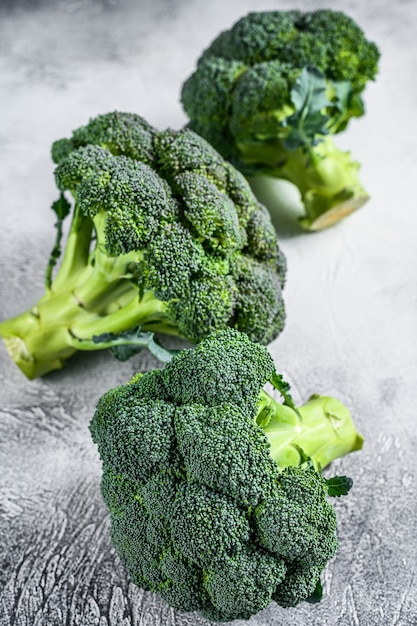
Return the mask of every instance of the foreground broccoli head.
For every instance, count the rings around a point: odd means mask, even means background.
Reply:
[[[27,376],[33,378],[61,366],[64,360],[77,350],[90,350],[110,347],[122,348],[145,343],[161,358],[168,358],[153,340],[151,333],[158,331],[198,341],[212,331],[231,326],[245,332],[252,340],[267,343],[278,335],[284,324],[284,307],[281,295],[285,273],[285,259],[278,246],[275,232],[265,208],[256,200],[244,178],[203,139],[190,130],[158,132],[137,115],[116,112],[97,117],[74,132],[72,138],[56,141],[51,154],[58,165],[54,175],[62,196],[53,206],[58,218],[57,240],[47,270],[46,293],[36,305],[21,315],[0,325],[0,334],[4,337],[11,355]],[[51,271],[59,256],[63,220],[72,211],[73,218],[61,265],[54,279]],[[67,191],[73,196],[73,207],[67,202]]]
[[[267,349],[235,330],[229,329],[207,336],[196,348],[180,352],[164,368],[135,376],[129,383],[108,392],[100,400],[90,428],[103,462],[102,493],[110,512],[112,540],[133,582],[145,589],[158,593],[173,607],[186,611],[196,611],[218,622],[250,617],[274,600],[283,606],[294,606],[320,590],[320,574],[337,549],[335,512],[326,496],[347,493],[350,483],[346,477],[325,480],[317,470],[337,457],[360,448],[362,441],[346,408],[334,399],[316,395],[298,410],[294,407],[287,386],[277,374]],[[285,402],[281,404],[261,389],[270,380],[283,394]]]
[[[349,153],[338,151],[330,137],[345,128],[351,118],[364,115],[362,93],[367,81],[375,79],[379,54],[375,44],[367,41],[363,32],[352,19],[340,12],[325,9],[312,12],[290,11],[253,12],[241,19],[228,31],[222,32],[202,55],[195,73],[184,83],[181,100],[191,121],[189,126],[204,137],[246,174],[265,174],[287,179],[299,188],[307,213],[301,224],[310,229],[319,229],[334,223],[365,202],[368,197],[358,178],[358,164],[351,160]]]

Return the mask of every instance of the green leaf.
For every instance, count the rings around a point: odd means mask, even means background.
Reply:
[[[291,100],[294,105],[297,112],[306,111],[314,113],[318,112],[322,109],[330,104],[326,94],[327,84],[324,76],[318,69],[311,67],[305,67],[300,74],[295,83],[291,91],[290,96]]]
[[[145,347],[141,345],[141,346],[133,344],[128,344],[126,345],[115,345],[109,348],[108,348],[113,357],[117,359],[118,361],[123,362],[129,360],[133,356],[137,354]]]
[[[325,479],[328,495],[332,497],[339,497],[347,494],[350,490],[353,484],[353,480],[349,477],[343,476],[336,476],[329,479]]]
[[[59,199],[52,204],[52,209],[58,218],[55,224],[56,230],[56,236],[53,249],[51,251],[45,273],[45,285],[48,290],[51,286],[53,269],[61,255],[61,244],[63,233],[63,220],[70,214],[71,206],[62,193]]]
[[[263,430],[267,427],[270,422],[273,412],[270,408],[271,407],[265,406],[257,416],[256,418],[256,422]]]
[[[295,448],[299,454],[300,458],[299,465],[300,466],[305,464],[313,468],[314,468],[314,464],[312,458],[307,454],[305,452],[298,444],[292,443],[294,444],[291,444],[293,448]]]
[[[285,125],[291,129],[285,141],[285,147],[290,150],[294,150],[300,147],[315,145],[321,140],[322,136],[328,134],[328,130],[326,126],[329,117],[323,113],[324,109],[332,104],[329,100],[326,94],[327,84],[325,77],[318,69],[307,67],[302,70],[291,91],[290,96],[292,102],[295,108],[295,113],[285,121]]]
[[[170,350],[162,346],[154,337],[154,333],[141,331],[141,327],[138,326],[120,333],[104,333],[92,336],[92,343],[104,349],[108,349],[115,358],[120,361],[125,361],[137,354],[145,347],[161,362],[168,362],[179,351]]]
[[[170,361],[174,355],[179,353],[181,350],[170,350],[161,345],[154,337],[154,333],[145,333],[151,336],[147,344],[147,349],[160,361],[165,363]]]
[[[323,589],[322,584],[320,578],[317,583],[316,587],[312,594],[307,598],[307,602],[312,603],[317,603],[321,601],[323,594]]]
[[[349,107],[349,102],[352,92],[352,83],[349,81],[342,81],[333,83],[333,85],[335,92],[335,99],[333,105],[342,113],[346,112]]]
[[[290,393],[290,384],[284,380],[282,375],[275,372],[271,378],[270,382],[274,388],[278,391],[283,399],[283,404],[290,407],[294,410],[299,414],[294,402]]]
[[[62,221],[70,214],[71,206],[63,194],[61,194],[59,199],[53,203],[51,208],[57,216],[58,220]]]

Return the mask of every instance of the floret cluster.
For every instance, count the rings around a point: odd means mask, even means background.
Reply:
[[[118,112],[98,116],[74,132],[72,137],[54,142],[52,155],[57,165],[55,177],[62,196],[54,205],[59,225],[72,212],[72,221],[62,261],[54,278],[51,273],[60,249],[58,240],[48,265],[45,295],[30,310],[0,324],[0,331],[14,360],[30,379],[62,366],[65,359],[78,350],[94,350],[110,347],[115,343],[126,345],[139,339],[165,360],[169,357],[153,342],[150,333],[158,332],[178,336],[196,343],[212,331],[230,326],[245,332],[252,340],[266,344],[279,334],[284,325],[285,311],[282,296],[286,270],[285,258],[278,245],[277,236],[267,210],[257,201],[244,177],[201,137],[189,129],[157,131],[138,115]]]
[[[96,230],[109,255],[115,257],[133,252],[139,252],[133,272],[141,282],[141,289],[152,291],[157,299],[167,303],[166,314],[182,335],[196,342],[212,331],[232,324],[248,333],[256,341],[266,343],[277,335],[283,326],[284,310],[281,295],[285,272],[285,260],[278,247],[276,234],[266,210],[255,198],[243,177],[205,141],[191,131],[157,131],[136,114],[113,113],[98,117],[85,127],[75,132],[71,139],[58,141],[53,148],[54,159],[59,163],[56,173],[57,184],[62,191],[70,190],[76,199],[80,212],[92,218],[98,226]]]
[[[327,499],[327,483],[311,462],[283,469],[271,458],[271,447],[266,434],[257,423],[259,392],[276,370],[267,349],[235,330],[229,329],[209,336],[194,349],[181,351],[163,369],[137,375],[127,384],[110,391],[101,398],[90,428],[103,462],[102,493],[111,514],[112,540],[133,582],[145,589],[157,592],[172,606],[187,611],[197,611],[209,618],[218,621],[248,618],[274,600],[283,606],[293,606],[311,597],[320,583],[320,574],[337,547],[335,511]],[[326,447],[327,442],[323,436],[318,449]],[[350,431],[356,438],[357,434],[350,421]],[[303,429],[298,424],[293,433]],[[288,433],[289,423],[282,425]]]
[[[201,55],[195,71],[185,82],[182,89],[182,103],[190,119],[189,126],[204,137],[247,176],[265,175],[288,180],[298,188],[306,214],[300,217],[300,224],[306,229],[317,230],[333,225],[364,204],[370,198],[359,179],[359,163],[353,160],[349,152],[342,151],[334,145],[333,136],[345,129],[352,118],[363,116],[365,110],[362,94],[367,82],[375,78],[378,68],[379,52],[377,46],[366,38],[364,33],[353,19],[341,12],[323,9],[305,12],[297,10],[254,12],[243,17],[228,30],[221,33]]]
[[[191,121],[191,126],[228,158],[239,158],[237,145],[247,142],[272,139],[288,134],[284,121],[294,113],[294,104],[291,100],[291,93],[304,68],[313,68],[319,71],[327,82],[329,100],[326,112],[331,119],[332,134],[343,130],[352,117],[361,116],[364,112],[362,93],[368,81],[376,77],[379,53],[375,44],[367,40],[363,32],[353,19],[341,12],[326,9],[308,12],[298,10],[253,12],[246,15],[214,40],[199,59],[197,69],[183,85],[182,100]],[[342,106],[340,89],[345,90]]]

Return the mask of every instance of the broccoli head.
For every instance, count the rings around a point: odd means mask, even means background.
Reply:
[[[157,131],[138,115],[114,112],[99,116],[74,132],[71,138],[57,141],[51,149],[56,166],[55,179],[62,196],[52,205],[57,217],[57,238],[46,270],[46,291],[42,298],[26,312],[0,324],[0,332],[13,359],[30,379],[61,367],[64,361],[76,351],[109,348],[120,358],[127,358],[145,344],[163,361],[172,356],[153,339],[154,332],[176,335],[196,343],[211,332],[230,326],[247,333],[252,340],[266,343],[276,337],[283,327],[285,314],[281,292],[285,276],[285,258],[278,246],[276,234],[265,208],[256,199],[244,178],[203,139],[190,130],[174,131]],[[61,262],[55,277],[52,272],[60,254],[64,220],[72,212],[72,220]]]
[[[336,458],[362,447],[362,438],[357,432],[347,409],[334,398],[316,395],[296,409],[289,392],[289,387],[275,371],[274,363],[267,349],[237,330],[229,328],[209,335],[194,348],[181,351],[162,369],[136,375],[127,384],[107,392],[100,400],[89,428],[103,463],[102,494],[110,512],[112,541],[133,582],[143,588],[157,593],[172,606],[183,611],[196,611],[215,621],[246,619],[267,606],[273,599],[285,608],[320,595],[320,573],[337,550],[335,511],[326,496],[346,494],[352,483],[347,477],[323,478],[320,469]],[[262,389],[269,380],[284,398],[282,403]]]
[[[295,10],[248,13],[229,30],[221,33],[203,53],[194,72],[184,84],[182,92],[183,106],[190,119],[190,127],[211,142],[213,146],[247,175],[265,174],[288,180],[298,186],[306,213],[300,224],[311,230],[321,229],[338,221],[364,203],[368,197],[358,178],[359,164],[351,159],[350,152],[342,152],[334,145],[332,136],[346,128],[350,119],[364,114],[362,94],[367,82],[376,76],[379,53],[375,44],[367,40],[363,32],[351,18],[340,12],[325,9],[308,12]]]

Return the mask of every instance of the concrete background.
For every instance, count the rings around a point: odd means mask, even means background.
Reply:
[[[330,8],[344,11],[356,19],[382,52],[380,77],[366,90],[367,117],[354,121],[338,142],[362,163],[361,177],[372,198],[365,207],[334,228],[314,235],[302,234],[287,214],[276,226],[290,267],[285,295],[288,317],[285,331],[270,347],[278,368],[291,382],[297,402],[316,392],[335,395],[349,406],[366,441],[364,449],[332,464],[331,473],[348,473],[355,481],[350,496],[335,503],[339,521],[340,549],[325,573],[323,602],[285,610],[274,604],[249,621],[258,626],[413,626],[417,625],[417,504],[416,500],[417,312],[417,214],[415,206],[417,171],[417,81],[417,4],[410,0],[385,1],[331,0],[327,3],[241,0],[130,0],[2,1],[0,6],[0,320],[18,313],[36,301],[43,291],[43,270],[54,236],[51,204],[56,198],[49,151],[51,143],[97,114],[116,109],[139,113],[158,128],[181,127],[186,119],[179,102],[180,85],[194,68],[197,57],[215,35],[252,9]],[[0,345],[0,626],[204,626],[203,618],[174,611],[154,596],[131,585],[109,542],[107,514],[99,492],[100,465],[86,426],[102,392],[157,364],[146,352],[117,367],[109,354],[74,356],[65,370],[32,382],[26,380]]]

